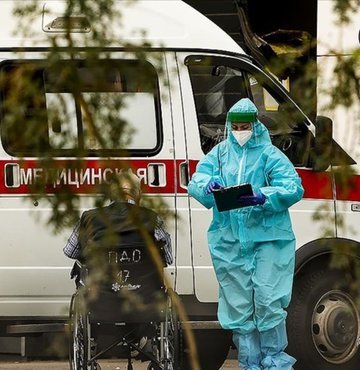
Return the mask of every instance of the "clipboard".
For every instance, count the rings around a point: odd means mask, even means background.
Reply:
[[[234,186],[214,190],[213,193],[216,205],[219,212],[227,211],[230,210],[240,208],[238,200],[240,196],[247,195],[252,196],[253,192],[251,184],[245,183],[247,184],[242,184]]]

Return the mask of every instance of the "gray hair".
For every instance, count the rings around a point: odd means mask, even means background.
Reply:
[[[113,200],[126,198],[128,195],[136,201],[139,201],[141,194],[141,182],[140,178],[133,173],[131,169],[126,170],[122,170],[116,177],[111,185],[111,197]]]

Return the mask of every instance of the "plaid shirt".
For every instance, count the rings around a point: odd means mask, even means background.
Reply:
[[[154,232],[154,236],[156,241],[160,241],[164,243],[164,248],[165,260],[168,266],[173,263],[173,259],[171,245],[171,241],[170,234],[165,230],[163,226],[164,224],[162,219],[158,215],[156,221],[156,226]],[[64,254],[68,257],[74,259],[78,259],[80,256],[80,244],[79,240],[80,226],[80,220],[78,220],[63,250]]]

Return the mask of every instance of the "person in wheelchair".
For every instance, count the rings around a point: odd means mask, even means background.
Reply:
[[[85,211],[75,226],[63,250],[64,253],[67,257],[85,262],[85,257],[84,246],[91,241],[97,241],[103,237],[110,226],[114,233],[121,234],[121,244],[133,243],[139,240],[138,229],[140,228],[135,223],[136,219],[129,216],[134,215],[154,238],[162,247],[166,265],[171,265],[173,261],[170,234],[165,230],[163,220],[153,211],[147,208],[139,206],[141,198],[141,188],[140,179],[129,170],[121,173],[111,185],[110,195],[111,201],[109,205],[105,207]]]
[[[130,349],[138,351],[147,356],[141,349],[140,343],[143,338],[159,337],[155,334],[164,317],[164,308],[168,301],[163,279],[162,268],[173,263],[170,234],[164,229],[164,223],[157,213],[150,209],[139,205],[141,197],[140,179],[129,170],[120,173],[110,186],[110,205],[84,211],[72,232],[63,250],[66,256],[76,260],[70,278],[75,278],[77,290],[72,299],[70,310],[70,319],[76,324],[72,324],[73,344],[70,355],[71,370],[99,369],[96,359],[114,346],[108,346],[98,340],[101,329],[121,335],[118,344],[123,342],[129,351],[127,355],[129,362],[128,368],[131,369]],[[151,366],[160,364],[160,359],[154,354],[150,354]],[[91,339],[101,351],[92,350]],[[167,363],[158,369],[170,369]],[[150,252],[153,246],[159,253]],[[159,256],[161,261],[158,265],[155,261]],[[84,310],[78,311],[81,306],[85,306]],[[119,322],[126,325],[119,326]]]

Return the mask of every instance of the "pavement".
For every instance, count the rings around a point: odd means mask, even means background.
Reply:
[[[29,361],[25,362],[13,361],[5,361],[0,363],[0,370],[69,370],[69,366],[68,362],[64,361]],[[101,366],[101,370],[127,370],[127,360],[105,360],[99,362]],[[236,360],[227,360],[221,368],[221,370],[239,370]],[[133,366],[134,370],[146,370],[149,362],[134,361]]]

